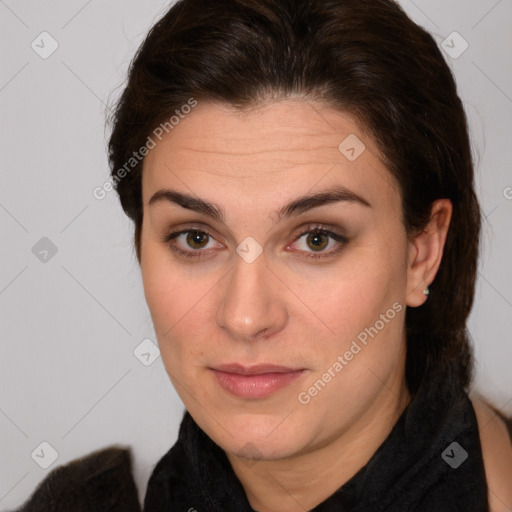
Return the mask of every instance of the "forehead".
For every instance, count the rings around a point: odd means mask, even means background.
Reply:
[[[395,204],[398,199],[398,188],[395,181],[383,163],[375,143],[350,114],[335,110],[323,103],[289,99],[260,105],[256,108],[242,111],[221,103],[200,103],[157,141],[144,160],[142,187],[144,206],[158,189],[169,187],[220,203],[232,201],[234,194],[261,205],[279,198],[283,200],[334,185],[341,185],[369,199],[372,203]]]

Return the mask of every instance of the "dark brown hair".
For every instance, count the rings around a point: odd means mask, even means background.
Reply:
[[[131,64],[127,84],[118,102],[112,119],[113,129],[109,143],[111,172],[123,209],[135,223],[135,248],[140,263],[140,238],[143,213],[141,187],[142,163],[137,163],[121,180],[116,173],[146,141],[156,127],[193,98],[198,102],[209,100],[226,103],[241,109],[253,107],[268,99],[300,95],[352,113],[375,140],[389,170],[399,184],[402,201],[404,225],[410,237],[424,229],[429,219],[433,200],[449,197],[454,207],[442,261],[426,304],[417,308],[406,308],[407,349],[406,379],[410,392],[414,394],[425,371],[449,362],[456,364],[466,388],[471,382],[473,359],[466,323],[473,302],[478,253],[481,215],[474,189],[473,165],[465,113],[451,72],[432,36],[413,22],[393,0],[183,0],[178,2],[153,26]]]

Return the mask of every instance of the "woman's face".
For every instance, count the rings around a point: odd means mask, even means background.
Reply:
[[[275,460],[316,449],[352,429],[369,427],[363,420],[373,408],[391,406],[404,396],[405,338],[404,330],[405,306],[413,285],[408,278],[409,246],[401,219],[401,201],[397,185],[380,159],[376,147],[351,116],[337,112],[323,104],[287,99],[243,113],[219,103],[200,103],[162,138],[146,157],[143,170],[143,223],[141,239],[141,266],[144,288],[166,371],[189,412],[204,431],[229,453]]]

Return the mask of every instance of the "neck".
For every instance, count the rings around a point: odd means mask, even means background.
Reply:
[[[411,399],[402,373],[396,382],[386,383],[370,408],[340,436],[331,440],[315,451],[301,454],[287,459],[259,461],[250,467],[243,461],[233,454],[227,454],[234,471],[244,489],[252,508],[259,512],[301,512],[312,509],[324,501],[357,473],[370,459],[389,434],[398,419]]]

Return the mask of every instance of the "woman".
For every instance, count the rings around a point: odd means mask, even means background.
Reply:
[[[112,177],[125,212],[135,223],[135,247],[165,369],[186,407],[178,441],[153,469],[145,497],[144,512],[187,511],[503,511],[512,509],[512,446],[504,419],[481,400],[468,398],[473,362],[466,323],[473,302],[481,217],[473,180],[473,168],[465,116],[451,72],[431,36],[413,23],[392,0],[215,0],[181,0],[152,28],[131,66],[128,82],[115,111],[109,148]],[[125,476],[129,466],[123,454],[108,452],[109,464]],[[134,486],[126,486],[131,508],[136,508]],[[42,499],[28,510],[43,510]]]
[[[135,243],[147,300],[166,371],[187,409],[176,445],[158,462],[150,479],[143,510],[257,510],[261,512],[309,510],[415,510],[509,510],[512,505],[512,449],[505,425],[480,401],[474,406],[467,394],[473,363],[466,323],[473,301],[480,223],[465,115],[450,71],[432,37],[416,24],[391,0],[308,1],[304,0],[185,0],[175,4],[151,30],[132,64],[127,85],[115,111],[109,149],[112,175],[123,209],[135,224]],[[493,428],[490,445],[480,434],[488,423]]]

